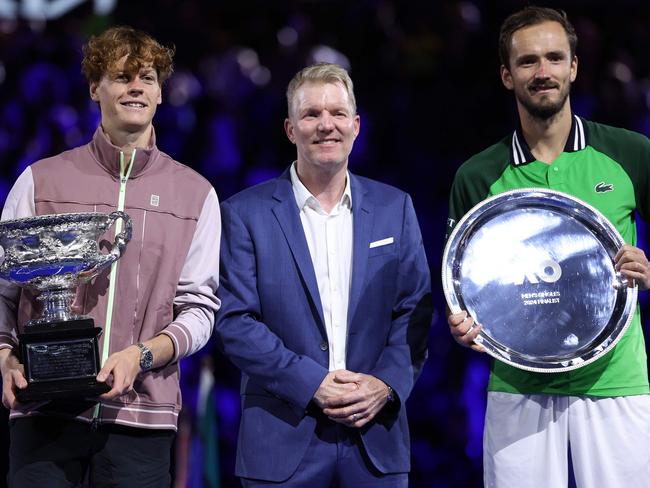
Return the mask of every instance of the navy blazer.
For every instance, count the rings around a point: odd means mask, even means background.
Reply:
[[[242,372],[241,393],[242,409],[235,474],[243,477],[274,481],[287,480],[295,470],[309,445],[317,420],[308,411],[313,396],[328,372],[329,356],[321,302],[310,255],[287,169],[282,176],[243,191],[222,203],[221,271],[219,293],[221,304],[215,328],[220,348]],[[353,234],[351,285],[349,299],[346,369],[372,375],[393,387],[398,402],[386,406],[360,433],[368,456],[378,470],[384,473],[408,472],[410,468],[410,442],[404,401],[408,398],[427,355],[427,341],[432,315],[429,271],[420,231],[410,197],[398,189],[369,179],[351,175]],[[370,248],[371,242],[393,237],[391,244]]]

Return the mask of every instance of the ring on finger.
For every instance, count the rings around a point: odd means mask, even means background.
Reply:
[[[359,416],[355,413],[354,412],[351,416],[353,422],[356,422],[358,417]]]

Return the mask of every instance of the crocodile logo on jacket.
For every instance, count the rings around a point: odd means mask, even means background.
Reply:
[[[599,182],[594,188],[596,193],[603,193],[613,191],[614,187],[614,185],[610,183],[611,184],[607,184],[603,182]]]

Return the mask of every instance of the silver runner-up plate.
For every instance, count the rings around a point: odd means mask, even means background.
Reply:
[[[531,188],[510,191],[487,199],[474,207],[459,221],[447,242],[442,263],[442,283],[447,302],[452,314],[465,310],[483,327],[475,342],[482,344],[487,352],[495,358],[523,370],[550,373],[574,370],[593,362],[613,348],[623,335],[633,317],[637,299],[637,287],[627,287],[627,281],[615,269],[613,259],[624,241],[612,224],[597,210],[579,199],[558,191]]]

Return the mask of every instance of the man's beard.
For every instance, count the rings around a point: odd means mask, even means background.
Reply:
[[[570,91],[570,85],[567,85],[566,89],[560,93],[559,99],[555,102],[544,102],[536,104],[528,97],[519,96],[516,92],[516,98],[532,117],[541,121],[547,121],[552,118],[560,112],[564,106],[568,98]]]

